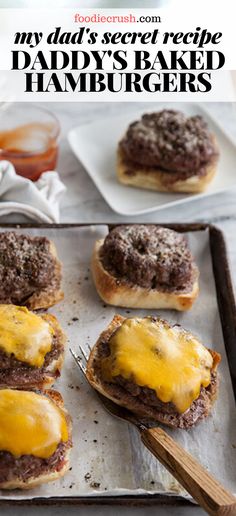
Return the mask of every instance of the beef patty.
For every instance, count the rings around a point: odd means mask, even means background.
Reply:
[[[191,291],[193,284],[197,278],[198,272],[192,256],[184,236],[172,230],[154,225],[134,225],[130,226],[120,226],[111,230],[105,239],[102,248],[100,257],[104,268],[115,277],[122,281],[127,281],[133,284],[147,289]]]
[[[11,303],[21,305],[34,293],[45,288],[49,285],[54,285],[59,288],[60,279],[60,275],[55,273],[55,259],[50,250],[50,241],[45,237],[31,237],[27,235],[18,234],[14,232],[2,232],[0,236],[0,303]]]
[[[65,463],[65,451],[71,447],[71,441],[65,442],[67,443],[62,442],[58,444],[56,451],[47,459],[38,457],[31,455],[25,455],[18,457],[16,457],[9,452],[5,451],[0,451],[0,484],[9,481],[16,479],[25,482],[30,478],[36,478],[42,475],[46,475],[56,471],[60,471],[63,467]]]
[[[173,110],[164,110],[156,113],[144,114],[141,119],[132,123],[120,143],[120,147],[122,152],[129,161],[138,165],[149,167],[156,167],[168,172],[189,173],[190,175],[201,174],[206,165],[214,161],[218,156],[218,150],[213,136],[209,130],[207,124],[201,116],[186,117],[183,113]]]
[[[118,390],[114,384],[110,384],[110,388],[114,391],[116,398],[123,400],[125,399],[133,404],[133,411],[137,405],[137,412],[139,403],[140,402],[150,408],[150,417],[154,417],[157,412],[158,414],[158,419],[167,425],[182,428],[188,428],[195,424],[197,420],[204,418],[208,415],[213,399],[215,398],[218,384],[217,373],[213,372],[211,376],[211,382],[208,387],[201,387],[200,396],[195,400],[193,402],[188,410],[181,414],[177,413],[175,406],[171,403],[165,403],[158,399],[154,390],[146,387],[139,387],[134,382],[126,380],[120,376],[115,378],[115,383],[119,386]]]
[[[64,350],[64,346],[59,335],[58,329],[55,326],[51,350],[46,354],[43,366],[39,368],[17,360],[13,354],[8,354],[0,349],[0,388],[5,387],[13,388],[17,386],[23,388],[26,386],[32,389],[36,384],[37,386],[45,381],[49,371],[51,376],[58,377],[60,373],[59,371],[51,372],[50,370],[50,366],[54,360],[57,360]]]

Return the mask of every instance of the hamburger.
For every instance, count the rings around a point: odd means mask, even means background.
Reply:
[[[173,230],[155,225],[148,225],[135,224],[118,226],[112,229],[105,238],[95,242],[92,258],[92,274],[97,291],[101,298],[108,304],[130,308],[140,308],[155,309],[168,308],[182,311],[190,309],[198,294],[199,289],[198,282],[199,272],[187,243],[185,236]]]
[[[60,374],[63,362],[66,337],[55,316],[51,314],[44,314],[38,315],[30,311],[26,307],[4,304],[0,306],[0,387],[35,389],[43,389],[51,386]]]
[[[37,392],[19,390],[1,389],[0,395],[0,489],[28,489],[59,478],[65,474],[69,467],[69,453],[72,446],[71,437],[71,420],[63,405],[63,401],[59,393],[55,391]]]
[[[215,175],[219,158],[219,150],[215,135],[211,132],[202,116],[195,116],[187,117],[180,111],[163,109],[162,111],[144,114],[140,119],[130,124],[124,136],[119,143],[117,155],[117,176],[119,181],[126,185],[163,192],[197,193],[204,191]]]
[[[207,348],[193,335],[178,325],[171,325],[166,321],[156,317],[132,318],[125,318],[117,314],[108,327],[102,333],[92,350],[88,361],[86,375],[89,382],[96,390],[116,403],[130,410],[141,417],[162,423],[171,427],[188,429],[209,414],[218,391],[218,377],[217,368],[221,358],[217,352]]]

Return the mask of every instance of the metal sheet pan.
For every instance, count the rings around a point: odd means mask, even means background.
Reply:
[[[223,332],[225,349],[227,354],[229,367],[235,398],[236,399],[236,310],[232,284],[230,276],[229,267],[226,248],[223,235],[217,228],[204,224],[168,224],[167,226],[182,232],[208,232],[210,251],[218,305],[218,315],[220,318]],[[110,505],[115,504],[128,505],[172,504],[176,505],[189,503],[189,501],[177,495],[170,496],[163,494],[147,493],[127,494],[107,496],[96,494],[92,496],[64,496],[62,491],[61,496],[55,496],[45,497],[37,496],[31,499],[22,498],[18,499],[0,499],[0,504],[55,505],[60,504],[79,504],[83,505],[90,504],[103,504]],[[34,231],[38,229],[42,232],[42,230],[64,231],[71,228],[78,228],[82,226],[88,227],[88,224],[35,225],[26,224],[15,226],[19,229],[30,229]],[[0,229],[7,229],[9,225],[5,224]]]

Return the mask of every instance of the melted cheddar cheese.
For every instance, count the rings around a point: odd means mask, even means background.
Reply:
[[[61,409],[47,397],[33,392],[5,389],[0,391],[0,450],[9,452],[18,457],[27,454],[42,458],[48,458],[54,453],[58,445],[61,441],[66,442],[68,439],[68,428],[65,416]]]
[[[51,349],[52,344],[53,330],[49,324],[39,316],[27,310],[27,308],[13,305],[0,305],[0,347],[5,353],[14,355],[17,360],[24,362],[32,366],[41,367],[43,364],[45,356]]]
[[[171,327],[164,321],[155,321],[148,317],[143,319],[136,318],[132,319],[126,319],[119,329],[112,336],[109,341],[109,345],[111,353],[108,357],[102,360],[102,375],[104,380],[113,381],[116,376],[120,375],[124,378],[132,381],[140,387],[147,387],[154,390],[158,399],[165,403],[172,402],[179,413],[185,412],[199,395],[201,386],[207,387],[210,383],[213,360],[210,353],[194,336],[177,326]]]

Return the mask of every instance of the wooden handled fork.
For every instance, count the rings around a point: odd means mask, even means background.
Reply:
[[[187,452],[162,429],[158,427],[154,428],[149,428],[144,425],[135,414],[124,408],[116,404],[96,391],[99,398],[104,406],[110,414],[135,425],[138,429],[143,443],[177,480],[209,515],[226,516],[236,516],[236,498],[230,493],[202,466]],[[82,356],[78,358],[71,348],[70,351],[76,363],[87,380],[86,367],[87,359],[86,352],[80,347]]]

